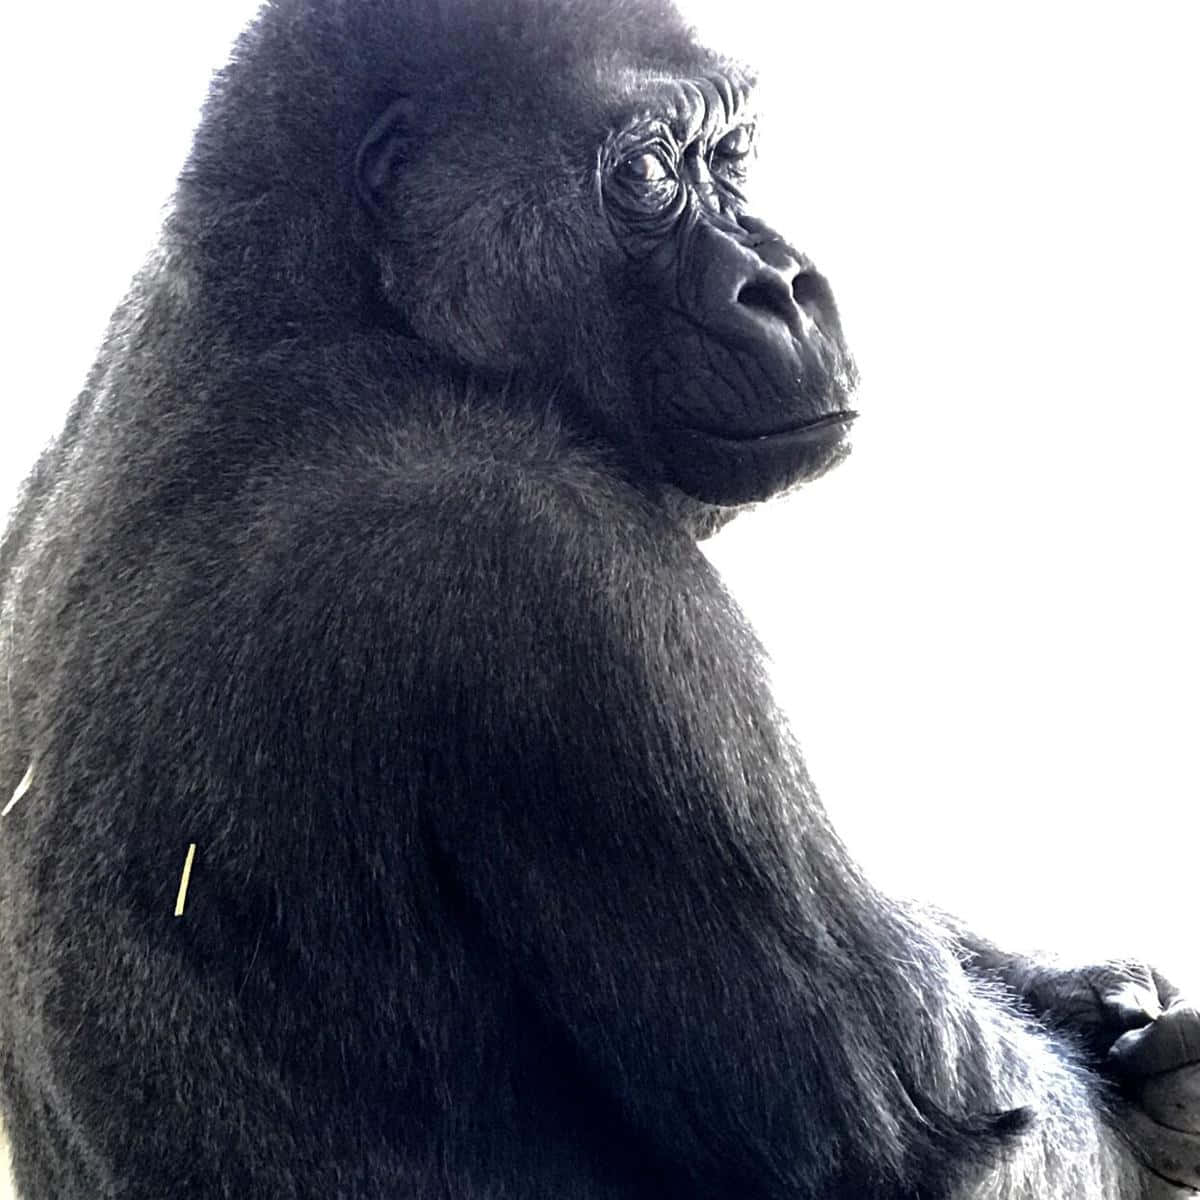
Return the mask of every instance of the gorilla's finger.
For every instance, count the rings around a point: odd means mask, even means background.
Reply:
[[[1150,1078],[1139,1090],[1138,1101],[1142,1109],[1158,1123],[1173,1129],[1200,1135],[1200,1063],[1194,1063]]]
[[[1156,992],[1140,983],[1131,981],[1125,983],[1115,990],[1102,995],[1106,1016],[1114,1026],[1128,1030],[1144,1027],[1158,1018],[1163,1011]]]
[[[1181,1187],[1200,1190],[1200,1136],[1161,1125],[1146,1114],[1132,1109],[1123,1120],[1124,1129],[1137,1155],[1149,1169]]]
[[[1185,1001],[1177,1001],[1152,1023],[1123,1034],[1112,1046],[1108,1055],[1109,1064],[1119,1073],[1128,1076],[1151,1076],[1200,1061],[1200,1009]]]
[[[1152,966],[1150,970],[1158,995],[1159,1002],[1165,1010],[1181,997],[1180,989]]]

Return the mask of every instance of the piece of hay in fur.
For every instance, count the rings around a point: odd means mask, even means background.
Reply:
[[[16,804],[31,788],[34,776],[34,764],[32,760],[25,774],[15,790],[11,798],[0,813],[0,817],[7,816]]]
[[[174,915],[178,917],[183,915],[186,896],[196,848],[196,843],[190,843],[183,869]]]

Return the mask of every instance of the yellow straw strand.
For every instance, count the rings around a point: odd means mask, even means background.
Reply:
[[[9,801],[0,813],[0,817],[7,816],[20,799],[30,790],[34,776],[34,763],[31,762],[24,776],[18,785]]]
[[[183,915],[187,891],[196,848],[196,843],[190,843],[183,869],[174,915],[179,918]]]

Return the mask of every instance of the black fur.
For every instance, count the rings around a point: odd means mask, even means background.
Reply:
[[[1091,1077],[960,965],[961,946],[937,923],[887,902],[864,880],[828,826],[764,679],[761,650],[695,541],[753,500],[836,462],[841,441],[765,455],[764,412],[840,416],[852,374],[823,281],[789,248],[823,334],[795,397],[774,393],[759,350],[755,392],[704,328],[716,294],[680,299],[710,237],[732,254],[768,243],[719,204],[685,233],[649,247],[622,233],[604,189],[604,145],[646,104],[647,80],[737,76],[654,0],[276,0],[243,39],[215,86],[159,249],[137,280],[59,440],[36,467],[2,547],[5,708],[0,734],[0,786],[12,791],[32,761],[33,785],[0,825],[0,1095],[26,1200],[138,1197],[543,1198],[866,1197],[894,1200],[1013,1194],[1038,1178],[1059,1195],[1045,1148],[1099,1112]],[[1080,1166],[1074,1195],[1099,1196],[1115,1176]],[[172,915],[188,844],[197,845],[183,916]],[[1033,1103],[1043,1147],[1018,1170],[1023,1142]]]

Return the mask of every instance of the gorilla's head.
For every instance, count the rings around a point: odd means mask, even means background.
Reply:
[[[240,203],[248,255],[281,280],[310,327],[320,313],[400,331],[447,365],[554,395],[562,412],[632,453],[643,469],[698,501],[725,506],[759,500],[827,469],[844,455],[854,375],[829,287],[807,258],[748,208],[745,192],[754,157],[753,80],[744,69],[703,49],[672,8],[658,0],[276,0],[247,37],[212,100],[180,195],[204,198],[204,225],[212,231],[214,206],[229,217]],[[252,68],[260,58],[265,72],[287,70],[267,84]]]

